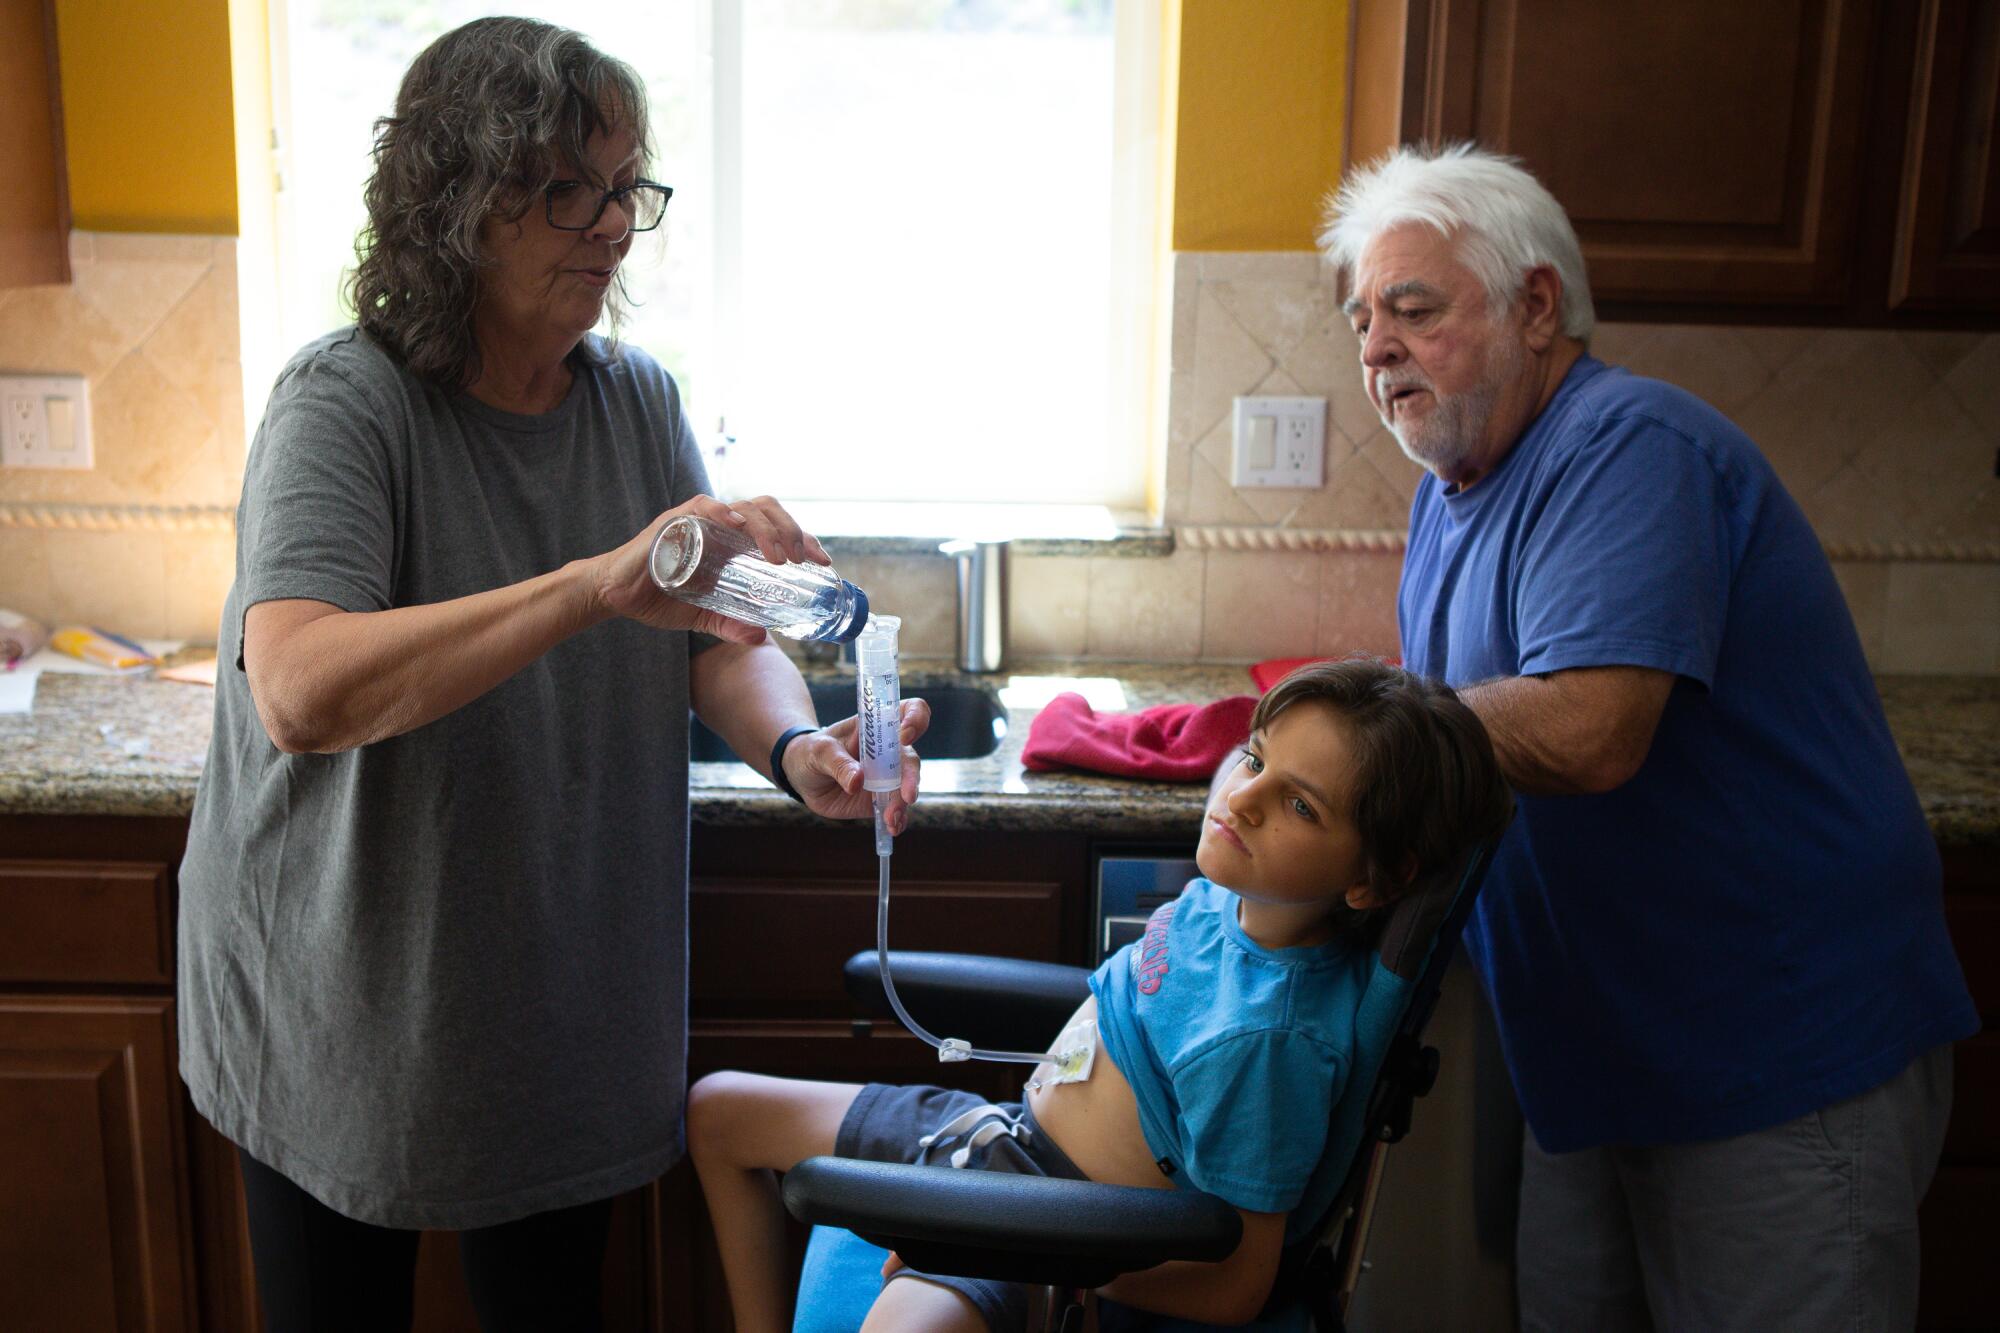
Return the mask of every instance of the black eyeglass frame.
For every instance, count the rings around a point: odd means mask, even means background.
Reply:
[[[622,202],[629,196],[643,189],[659,190],[662,196],[659,220],[645,226],[638,226],[636,218],[631,211],[627,211],[628,233],[635,234],[655,229],[664,221],[665,211],[674,193],[673,187],[642,178],[627,186],[601,192],[597,208],[588,221],[580,225],[565,226],[554,219],[554,204],[559,195],[572,189],[587,188],[587,183],[580,181],[555,181],[544,187],[545,218],[554,229],[582,232],[596,226],[608,206],[615,200]]]

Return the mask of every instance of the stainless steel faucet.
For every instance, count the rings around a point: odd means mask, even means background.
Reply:
[[[956,558],[957,608],[957,661],[960,669],[969,673],[997,673],[1004,664],[1008,574],[1008,541],[961,540],[945,543],[939,550]]]

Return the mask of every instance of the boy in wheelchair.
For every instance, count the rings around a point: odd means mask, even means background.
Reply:
[[[1303,666],[1259,700],[1246,749],[1209,795],[1196,860],[1204,875],[1155,912],[1143,937],[1108,959],[1090,979],[1091,993],[1050,1049],[1068,1057],[1037,1066],[1020,1103],[993,1106],[971,1093],[936,1088],[822,1083],[724,1071],[698,1081],[688,1096],[689,1147],[710,1209],[739,1330],[774,1333],[790,1328],[783,1211],[773,1176],[816,1154],[1051,1175],[1142,1187],[1188,1186],[1223,1198],[1243,1214],[1242,1244],[1222,1263],[1174,1262],[1116,1278],[1100,1294],[1142,1310],[1225,1326],[1254,1319],[1272,1287],[1292,1210],[1323,1163],[1328,1125],[1353,1056],[1355,1012],[1372,965],[1374,938],[1389,905],[1504,828],[1512,803],[1481,724],[1447,687],[1367,659]],[[1014,1330],[1026,1325],[1030,1295],[1016,1284],[912,1272],[892,1257],[865,1329]]]

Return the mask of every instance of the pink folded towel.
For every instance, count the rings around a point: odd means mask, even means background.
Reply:
[[[1066,692],[1053,699],[1031,722],[1023,751],[1023,766],[1034,771],[1074,768],[1116,775],[1175,781],[1207,781],[1222,761],[1247,738],[1256,699],[1249,695],[1229,697],[1209,704],[1169,704],[1127,714],[1095,712],[1080,693]]]

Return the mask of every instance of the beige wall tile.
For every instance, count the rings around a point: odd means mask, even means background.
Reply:
[[[1890,565],[1884,562],[1868,561],[1833,561],[1832,567],[1855,624],[1864,654],[1872,668],[1881,669],[1883,650]]]
[[[145,342],[213,267],[209,245],[126,246],[127,238],[108,234],[103,239],[112,243],[98,246],[95,260],[75,269],[74,297],[104,318],[116,330],[121,346],[132,347]],[[157,239],[172,242],[191,239],[166,237]],[[234,355],[236,338],[230,338],[230,352]]]
[[[1877,503],[1899,540],[1930,541],[1951,532],[1982,534],[1989,542],[2000,538],[2000,481],[1994,477],[1996,438],[1980,428],[1950,394],[1931,391],[1910,404],[1865,445],[1854,462],[1875,489]],[[1826,532],[1821,535],[1837,541],[1840,533]]]
[[[92,415],[95,440],[95,467],[87,472],[50,474],[42,489],[46,498],[138,504],[165,504],[211,500],[216,491],[214,477],[221,459],[215,428],[202,401],[161,374],[143,350],[125,356],[93,394]]]
[[[235,533],[232,527],[213,530],[163,533],[161,543],[168,572],[163,636],[204,644],[216,644],[225,598],[234,579]]]
[[[14,290],[0,316],[0,370],[18,373],[83,375],[93,388],[133,346],[114,324],[90,306],[77,299],[70,287],[39,286]]]
[[[1254,490],[1235,488],[1230,481],[1233,422],[1226,418],[1208,431],[1192,450],[1188,470],[1188,490],[1170,516],[1170,522],[1196,524],[1262,524],[1268,521],[1253,503]]]
[[[1627,357],[1616,362],[1633,372],[1668,382],[1703,399],[1726,415],[1732,415],[1771,383],[1773,374],[1749,348],[1744,339],[1732,329],[1701,326],[1674,326],[1655,329]]]
[[[1975,332],[1923,330],[1898,331],[1895,335],[1918,358],[1933,375],[1943,379],[1990,336]]]
[[[1331,272],[1316,253],[1305,251],[1253,251],[1249,252],[1206,252],[1199,255],[1198,277],[1205,283],[1253,283],[1307,285],[1331,278]]]
[[[1393,433],[1383,427],[1379,427],[1360,443],[1359,452],[1366,457],[1397,498],[1396,512],[1374,526],[1386,529],[1401,529],[1407,527],[1409,508],[1425,470],[1405,453]]]
[[[1185,521],[1186,496],[1190,485],[1191,462],[1200,433],[1192,424],[1192,394],[1193,372],[1189,370],[1176,370],[1170,378],[1169,426],[1160,473],[1164,489],[1159,498],[1164,522],[1171,523]]]
[[[84,472],[48,471],[9,474],[5,482],[5,499],[56,503],[165,505],[233,503],[240,489],[243,443],[235,245],[231,238],[151,236],[72,234],[78,269],[74,285],[16,289],[0,307],[0,369],[84,374],[90,381],[94,468]]]
[[[1944,384],[1972,414],[1974,418],[1989,435],[2000,438],[2000,335],[1988,334],[1944,376]]]
[[[1990,674],[2000,671],[2000,565],[1959,563],[1905,562],[1889,566],[1883,651],[1878,667],[1884,671],[1929,674],[1971,673]]]
[[[1799,327],[1747,327],[1739,330],[1747,348],[1772,372],[1781,371],[1808,348],[1819,336],[1821,330]]]
[[[1205,285],[1197,309],[1191,407],[1186,426],[1204,435],[1219,421],[1228,420],[1233,398],[1243,394],[1266,377],[1276,364],[1275,358],[1257,343],[1236,321]]]
[[[900,616],[899,651],[905,657],[944,658],[954,655],[956,646],[956,586],[953,562],[941,556],[854,556],[838,560],[838,572],[868,593],[872,613]]]
[[[1201,656],[1207,660],[1256,662],[1268,658],[1310,655],[1313,651],[1319,605],[1320,559],[1311,552],[1244,552],[1216,550],[1208,553],[1205,585]]]
[[[1358,653],[1392,658],[1400,654],[1396,608],[1396,593],[1402,565],[1402,553],[1334,552],[1319,557],[1321,567],[1318,627],[1313,652],[1318,655],[1340,657]]]
[[[1657,326],[1633,324],[1599,323],[1591,334],[1588,351],[1591,355],[1609,364],[1629,367],[1643,357],[1645,346],[1658,330]]]
[[[54,530],[46,532],[51,586],[59,620],[94,625],[131,637],[167,637],[167,573],[164,534],[157,531],[109,532]]]
[[[1309,280],[1303,281],[1209,281],[1203,286],[1259,345],[1279,360],[1319,329],[1335,310],[1336,298],[1332,283]]]
[[[1184,661],[1197,659],[1201,653],[1205,562],[1204,552],[1181,549],[1163,558],[1090,557],[1087,650],[1089,656],[1139,660]]]
[[[1359,344],[1346,319],[1336,308],[1316,327],[1312,334],[1293,347],[1282,359],[1283,368],[1300,386],[1303,393],[1328,398],[1328,424],[1355,442],[1381,426],[1381,418],[1367,398],[1359,357]]]
[[[1009,617],[1007,650],[1009,658],[1033,656],[1074,657],[1085,653],[1087,642],[1090,560],[1086,557],[1015,557],[1010,557]]]
[[[1176,371],[1192,368],[1195,357],[1196,309],[1201,286],[1199,255],[1176,253],[1173,264],[1169,367]]]
[[[2000,482],[1993,477],[1994,442],[2000,439],[2000,334],[1618,324],[1599,326],[1592,351],[1606,360],[1678,384],[1733,417],[1772,462],[1824,541],[1838,548],[1890,549],[1942,542],[1988,550],[2000,537]],[[1401,530],[1422,470],[1407,460],[1365,399],[1354,337],[1333,305],[1334,276],[1310,254],[1176,256],[1176,330],[1165,509],[1169,523]],[[1236,491],[1229,483],[1229,398],[1256,391],[1301,393],[1329,398],[1328,486],[1310,493]],[[1938,612],[1916,613],[1924,598],[1892,615],[1891,587],[1924,588],[1937,579],[1901,566],[1859,560],[1842,565],[1842,579],[1872,660],[1968,662],[1978,658],[1977,633]],[[1393,558],[1334,555],[1322,571],[1318,638],[1351,619],[1382,649],[1393,647]],[[1131,643],[1131,611],[1092,588],[1088,643]],[[1960,565],[1940,578],[1955,587],[1999,566]],[[1230,634],[1227,621],[1200,635],[1204,653]],[[1129,572],[1119,577],[1151,586],[1152,578]],[[1099,632],[1099,611],[1117,618]]]
[[[1822,332],[1773,378],[1772,384],[1734,414],[1734,419],[1768,457],[1794,496],[1805,502],[1913,402],[1934,388],[1936,382],[1912,353],[1892,336],[1870,332],[1833,330]]]
[[[0,607],[26,615],[51,627],[61,611],[51,581],[46,532],[36,528],[0,526]]]
[[[129,263],[168,266],[179,264],[207,265],[216,261],[218,238],[203,234],[172,234],[121,232],[94,232],[93,259],[100,263]],[[233,239],[224,244],[233,253]]]

